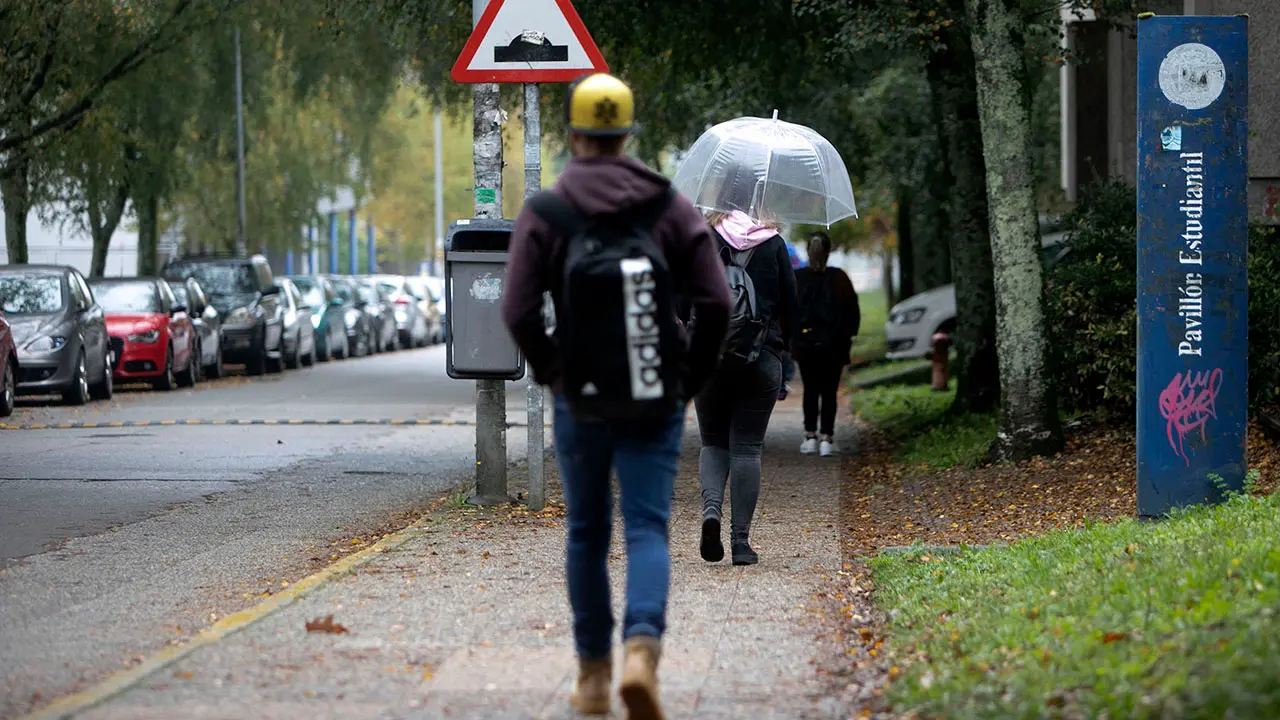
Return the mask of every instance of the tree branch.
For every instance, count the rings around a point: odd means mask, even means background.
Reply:
[[[179,36],[164,44],[160,43],[167,30],[180,19],[191,7],[191,0],[179,0],[172,13],[149,38],[141,42],[132,50],[121,58],[86,89],[78,100],[57,114],[24,132],[0,138],[0,152],[11,150],[52,131],[68,129],[78,123],[85,112],[92,108],[99,95],[112,83],[126,77],[153,55],[166,51],[181,42],[183,38]]]

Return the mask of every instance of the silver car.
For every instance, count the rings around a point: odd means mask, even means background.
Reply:
[[[106,327],[105,316],[84,279],[76,269],[64,266],[9,265],[0,267],[0,309],[8,319],[17,351],[20,370],[17,385],[18,394],[37,395],[59,394],[67,404],[83,405],[92,398],[109,399],[113,393],[113,353]]]

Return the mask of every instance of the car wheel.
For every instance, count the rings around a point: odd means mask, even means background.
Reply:
[[[177,386],[173,365],[173,354],[172,347],[168,347],[166,354],[165,363],[162,375],[153,382],[155,389],[163,391],[171,391]]]
[[[266,343],[266,330],[264,326],[260,334],[260,342],[258,346],[259,352],[246,363],[246,370],[249,375],[254,376],[261,376],[266,370],[268,362]]]
[[[326,335],[323,344],[317,341],[315,355],[317,360],[321,362],[326,362],[332,359],[335,354],[335,348],[332,347],[332,340]]]
[[[221,344],[219,344],[218,352],[216,353],[214,363],[208,367],[207,372],[206,370],[207,377],[216,379],[224,376],[225,372],[223,364]]]
[[[282,348],[282,352],[286,366],[290,369],[294,369],[299,368],[301,352],[301,331],[300,329],[293,344],[293,349],[292,353],[286,352],[285,348]]]
[[[16,400],[16,384],[14,374],[14,370],[15,358],[9,357],[4,370],[3,377],[0,377],[0,417],[8,417],[13,413]]]
[[[113,369],[110,350],[104,359],[104,372],[102,381],[91,388],[91,394],[94,399],[99,400],[108,400],[112,399],[114,391],[114,386]]]
[[[197,353],[198,349],[193,347],[188,354],[188,360],[186,368],[177,375],[177,384],[182,387],[194,387],[198,381],[198,369],[200,365]]]
[[[65,404],[78,406],[86,404],[90,397],[90,390],[85,355],[82,348],[78,356],[75,374],[69,388],[61,394]]]
[[[317,357],[316,344],[313,336],[310,348],[308,354],[302,357],[301,362],[304,367],[311,367],[315,365]]]

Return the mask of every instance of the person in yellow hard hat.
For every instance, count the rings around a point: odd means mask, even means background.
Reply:
[[[673,487],[681,450],[687,404],[714,372],[730,313],[727,283],[708,226],[689,201],[676,193],[666,178],[624,154],[625,140],[636,130],[633,94],[626,84],[611,75],[594,74],[577,81],[567,94],[566,121],[573,158],[554,186],[525,204],[514,227],[502,303],[503,319],[526,357],[535,379],[555,390],[555,441],[568,516],[567,579],[580,672],[570,701],[583,714],[609,713],[614,625],[607,564],[611,535],[611,472],[617,470],[628,555],[626,610],[622,628],[625,656],[619,692],[633,720],[663,718],[656,681],[670,580],[668,526]],[[548,337],[541,307],[548,291],[556,312],[554,337]],[[686,330],[677,319],[689,306],[697,316],[696,325]]]

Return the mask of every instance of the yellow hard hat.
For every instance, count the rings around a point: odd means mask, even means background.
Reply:
[[[585,77],[575,82],[569,89],[566,106],[567,125],[571,131],[592,136],[619,136],[634,133],[634,99],[632,91],[624,82],[609,74],[597,73]]]

